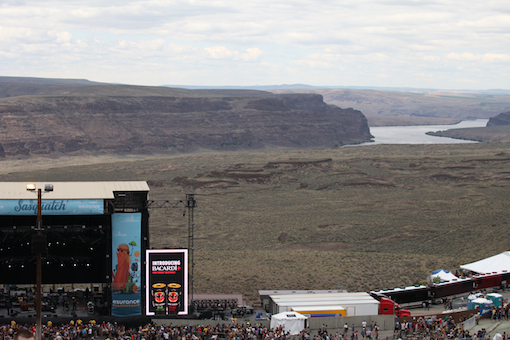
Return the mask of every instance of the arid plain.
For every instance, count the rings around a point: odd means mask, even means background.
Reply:
[[[256,302],[259,289],[336,289],[341,285],[349,291],[362,291],[408,285],[425,280],[430,271],[441,268],[454,269],[459,265],[508,250],[510,203],[510,145],[506,143],[482,143],[478,144],[426,145],[381,145],[327,149],[289,150],[268,150],[256,152],[201,153],[172,156],[130,157],[32,158],[0,161],[0,176],[2,181],[88,181],[145,180],[151,186],[150,199],[184,199],[186,193],[195,193],[198,206],[195,212],[195,293],[242,293],[248,301]],[[177,208],[151,209],[150,227],[151,247],[187,247],[187,217],[183,216],[184,206]]]

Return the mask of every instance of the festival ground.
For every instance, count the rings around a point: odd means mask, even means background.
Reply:
[[[152,320],[146,317],[135,317],[121,318],[101,315],[87,307],[87,299],[81,299],[77,298],[76,310],[71,305],[68,311],[65,307],[59,306],[53,311],[42,311],[42,323],[47,324],[50,320],[53,324],[68,323],[72,320],[76,321],[81,319],[83,323],[88,323],[92,320],[98,323],[105,321],[108,322],[116,322],[131,327],[136,327],[150,323],[163,324],[183,325],[185,324],[194,325],[223,323],[228,324],[233,322],[243,324],[249,323],[253,324],[262,323],[269,327],[269,320],[264,320],[256,319],[256,316],[260,311],[265,317],[266,313],[260,309],[254,309],[253,313],[234,320],[230,318],[222,320],[221,319],[209,320],[183,319]],[[14,306],[10,309],[4,308],[0,308],[0,324],[10,324],[12,320],[19,324],[36,324],[36,313],[35,309],[31,307],[22,311],[19,306]],[[473,334],[485,328],[487,336],[493,336],[497,333],[504,334],[502,333],[510,334],[510,320],[501,320],[493,321],[489,319],[481,319],[477,325],[469,331]],[[434,315],[439,318],[444,310],[444,305],[432,305],[428,311],[424,307],[411,309],[411,316],[417,319],[422,316],[427,320],[427,316]],[[379,339],[399,339],[399,334],[394,332],[394,329],[382,329],[379,335]],[[505,302],[509,301],[510,295],[509,290],[504,292],[500,292],[503,296]],[[344,329],[327,329],[330,334],[341,333]],[[316,335],[319,331],[311,328],[311,336]],[[356,330],[361,331],[361,325],[356,325]]]

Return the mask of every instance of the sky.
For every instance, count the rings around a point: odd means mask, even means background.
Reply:
[[[0,0],[0,76],[14,76],[56,78],[76,78],[102,82],[147,85],[247,86],[252,85],[306,84],[317,86],[365,86],[449,89],[510,89],[510,0],[314,0],[85,0]]]

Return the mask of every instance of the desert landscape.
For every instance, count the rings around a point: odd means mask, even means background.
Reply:
[[[278,94],[249,90],[197,90],[101,84],[78,80],[49,80],[0,77],[0,145],[3,149],[0,162],[0,181],[148,181],[151,200],[183,200],[187,193],[196,193],[194,293],[242,293],[249,303],[257,301],[259,289],[346,289],[350,291],[365,291],[403,286],[425,281],[431,271],[441,268],[454,270],[460,265],[507,250],[510,179],[509,117],[503,113],[491,116],[490,127],[439,131],[432,133],[485,142],[472,144],[395,145],[354,145],[371,138],[368,126],[454,123],[463,119],[487,117],[487,111],[475,116],[470,110],[478,106],[494,110],[506,107],[507,93],[451,98],[454,93],[410,94],[387,91],[344,90],[307,94]],[[184,248],[188,246],[188,221],[183,204],[175,208],[150,208],[150,246],[156,248]],[[356,105],[337,107],[354,94],[357,105],[371,112],[380,106],[380,113],[365,116]],[[411,97],[424,116],[413,116],[401,110]],[[454,101],[460,106],[453,114],[446,114]],[[430,108],[442,114],[429,114]]]
[[[336,289],[341,285],[349,291],[363,291],[401,286],[425,281],[430,271],[440,268],[454,269],[462,264],[507,250],[510,184],[510,149],[507,143],[482,143],[465,145],[385,145],[297,150],[268,150],[261,152],[210,152],[171,156],[88,158],[37,159],[2,161],[1,181],[86,181],[147,180],[151,188],[150,199],[184,199],[185,193],[195,193],[198,206],[195,210],[195,293],[242,293],[248,301],[255,302],[259,289]],[[187,217],[182,215],[185,209],[151,209],[150,228],[151,246],[156,248],[173,247],[187,247]]]
[[[300,311],[311,317],[336,316],[329,329],[318,319],[284,334],[291,328],[275,325],[254,331],[252,327],[262,317],[277,320],[267,302],[260,303],[259,290],[343,290],[367,297],[366,292],[427,283],[428,276],[439,268],[456,272],[459,266],[509,251],[510,183],[510,48],[508,44],[509,2],[451,1],[171,1],[3,1],[0,45],[0,179],[3,183],[0,258],[4,289],[0,301],[10,318],[12,303],[26,319],[6,328],[9,335],[37,320],[34,339],[41,340],[43,327],[64,334],[56,321],[42,323],[40,310],[57,304],[55,293],[75,297],[73,290],[89,288],[80,312],[94,318],[96,326],[144,316],[121,332],[98,337],[167,335],[159,326],[158,317],[209,318],[238,317],[234,327],[187,328],[179,336],[253,337],[300,338],[331,337],[344,321],[361,331],[359,320],[335,318],[346,313],[376,323],[389,332],[374,337],[395,337],[393,317],[408,315],[404,301],[379,301],[380,309],[351,308],[340,300],[310,302],[328,310]],[[466,335],[474,320],[468,312],[453,319],[439,314],[422,319],[450,337],[487,337],[495,328],[482,323]],[[496,272],[494,280],[462,281],[462,292],[501,285],[508,279]],[[438,287],[408,293],[435,302],[458,289]],[[167,255],[152,259],[142,250],[189,249],[189,259]],[[241,320],[251,309],[236,308],[234,297],[201,297],[197,294],[231,294],[253,308],[252,319]],[[29,289],[23,302],[15,291],[36,281],[35,301]],[[66,330],[71,318],[82,317],[67,309]],[[419,329],[414,335],[401,328],[403,337],[422,336]],[[78,328],[92,330],[82,318]],[[191,268],[187,282],[185,261]],[[28,305],[36,308],[35,318]]]

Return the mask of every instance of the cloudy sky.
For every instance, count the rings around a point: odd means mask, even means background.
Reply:
[[[60,78],[83,78],[96,81],[146,85],[178,84],[183,85],[267,85],[300,83],[318,86],[377,86],[455,89],[510,89],[510,0],[500,0],[244,0],[0,0],[0,75]]]

